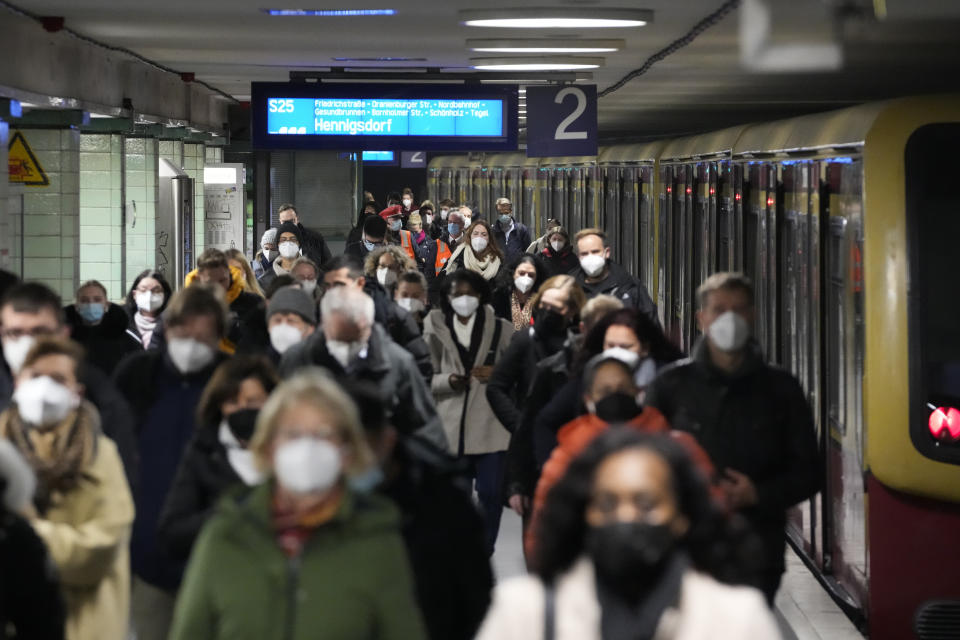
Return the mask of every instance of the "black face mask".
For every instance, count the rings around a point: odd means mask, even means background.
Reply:
[[[643,522],[616,522],[601,526],[588,528],[585,540],[585,547],[593,562],[598,579],[614,588],[628,593],[651,583],[658,578],[675,545],[674,535],[667,524],[654,525]]]
[[[545,308],[541,308],[534,311],[533,316],[535,330],[538,335],[547,338],[564,336],[568,323],[566,316],[552,309]]]
[[[641,408],[637,403],[635,396],[622,392],[615,392],[595,402],[595,414],[601,419],[608,423],[617,423],[630,421],[634,418],[641,412]]]
[[[227,417],[227,421],[228,427],[236,439],[245,444],[250,441],[253,435],[257,418],[259,413],[259,409],[242,409],[233,413]]]

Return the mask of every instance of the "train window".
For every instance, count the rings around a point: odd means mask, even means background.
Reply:
[[[957,320],[960,315],[960,287],[956,278],[956,240],[960,235],[960,195],[955,184],[960,165],[954,150],[960,142],[960,124],[935,124],[922,127],[913,133],[906,146],[905,167],[909,266],[909,306],[911,439],[920,452],[933,459],[960,464],[960,437],[955,437],[952,428],[943,429],[933,436],[931,414],[937,414],[939,409],[960,408],[960,331]]]

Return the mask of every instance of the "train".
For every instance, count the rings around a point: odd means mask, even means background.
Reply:
[[[510,197],[516,216],[538,236],[552,217],[573,233],[588,226],[605,229],[615,258],[644,283],[655,300],[664,331],[685,351],[697,339],[695,294],[698,284],[713,272],[729,270],[747,273],[756,286],[756,335],[769,361],[791,371],[803,386],[813,410],[825,473],[822,493],[790,511],[788,541],[852,620],[874,640],[960,638],[960,558],[951,541],[960,538],[960,287],[954,262],[960,237],[960,94],[903,98],[777,121],[745,125],[677,139],[603,146],[591,157],[527,158],[524,153],[434,157],[428,166],[427,187],[432,197],[472,203],[483,213],[494,212],[496,197]]]

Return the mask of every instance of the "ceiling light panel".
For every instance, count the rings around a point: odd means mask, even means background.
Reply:
[[[468,39],[466,43],[468,49],[475,52],[494,53],[598,53],[615,52],[625,47],[625,41],[621,39],[595,39],[591,40],[549,39]]]
[[[391,16],[397,13],[395,9],[262,9],[261,11],[269,15],[274,16],[298,17],[302,16],[313,17],[352,17],[375,16]]]
[[[605,63],[605,58],[562,56],[552,56],[550,57],[511,57],[489,58],[471,58],[470,63],[474,69],[488,71],[558,71],[592,69],[597,68]]]
[[[459,13],[460,22],[466,26],[504,28],[564,28],[579,29],[602,28],[623,28],[642,27],[653,20],[653,12],[649,10],[622,8],[585,7],[536,7],[532,8],[509,8],[474,10],[464,10]]]

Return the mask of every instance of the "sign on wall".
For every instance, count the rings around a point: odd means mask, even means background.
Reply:
[[[207,248],[216,248],[224,251],[233,248],[244,251],[244,237],[245,197],[243,179],[244,164],[239,163],[204,165],[204,243]]]
[[[527,113],[527,157],[572,156],[594,156],[598,153],[597,124],[597,93],[595,85],[569,85],[562,86],[528,87],[526,95]]]
[[[410,152],[401,152],[401,168],[426,168],[427,164],[427,154],[423,151],[412,151]]]
[[[8,147],[8,158],[9,182],[22,185],[38,187],[49,185],[49,179],[21,131],[16,131],[11,138]]]

